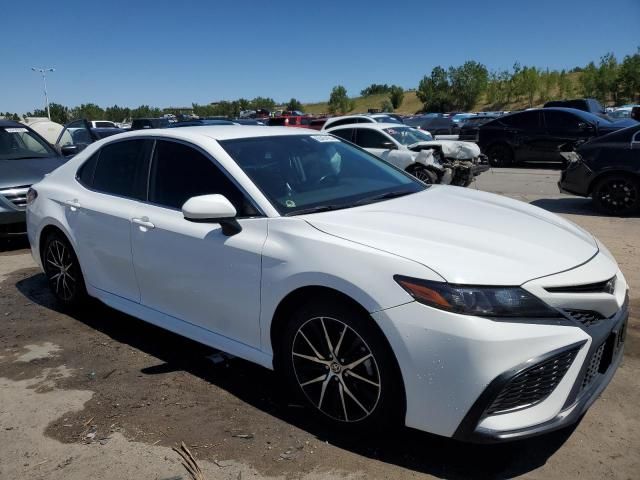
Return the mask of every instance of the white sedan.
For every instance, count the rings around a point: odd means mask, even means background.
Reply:
[[[479,148],[475,143],[453,140],[435,140],[428,132],[404,125],[391,123],[364,123],[343,125],[326,129],[327,132],[354,143],[397,167],[410,173],[427,184],[438,183],[460,186],[468,186],[478,174],[489,169],[488,163],[484,160]]]
[[[302,129],[227,126],[201,127],[126,132],[92,144],[29,190],[27,212],[28,232],[34,258],[42,266],[53,294],[63,307],[79,307],[91,296],[114,308],[181,335],[284,373],[296,395],[322,420],[347,429],[368,431],[396,422],[441,435],[469,441],[509,440],[542,433],[574,423],[611,380],[621,359],[627,315],[627,284],[612,255],[593,236],[566,220],[530,205],[488,193],[443,186],[427,186],[382,160],[334,136]]]

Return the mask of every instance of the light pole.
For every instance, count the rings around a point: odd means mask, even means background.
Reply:
[[[43,79],[44,91],[46,109],[49,120],[51,119],[50,114],[49,104],[47,92],[46,81],[46,72],[53,72],[56,70],[53,68],[38,68],[32,67],[32,71],[41,73]]]

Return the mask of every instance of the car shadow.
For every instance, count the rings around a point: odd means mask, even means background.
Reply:
[[[0,254],[7,252],[12,252],[29,248],[29,243],[27,235],[17,235],[15,236],[0,238]]]
[[[354,437],[333,431],[314,419],[307,409],[292,401],[278,375],[269,370],[238,358],[226,359],[217,364],[208,358],[215,350],[169,332],[112,309],[97,301],[91,301],[87,307],[69,315],[74,319],[108,336],[112,339],[159,359],[161,363],[140,370],[142,375],[154,375],[176,371],[184,371],[224,390],[255,408],[306,431],[320,440],[367,458],[443,478],[457,479],[474,478],[509,478],[529,472],[543,465],[569,438],[576,426],[538,437],[506,444],[485,445],[469,444],[403,427],[390,431],[378,431],[363,437]],[[43,274],[37,274],[16,282],[16,287],[28,300],[60,313],[54,298],[47,289],[47,283]]]
[[[563,197],[561,198],[540,199],[529,202],[533,205],[555,213],[580,215],[589,216],[608,216],[596,210],[591,199],[590,198],[572,197]],[[614,215],[609,215],[610,217],[617,218],[636,218],[640,217],[640,212],[623,217],[619,217]]]

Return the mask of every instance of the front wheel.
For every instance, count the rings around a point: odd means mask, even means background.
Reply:
[[[62,233],[56,231],[48,234],[43,245],[42,258],[43,268],[49,284],[50,289],[58,302],[65,308],[76,308],[86,301],[87,295],[83,277],[78,260],[69,241]]]
[[[640,181],[629,175],[616,174],[608,176],[598,181],[595,185],[592,192],[592,198],[597,209],[605,213],[615,215],[628,215],[640,209]]]
[[[402,410],[399,393],[402,389],[391,351],[386,342],[368,316],[347,304],[332,299],[322,302],[311,302],[298,309],[286,329],[282,348],[285,372],[291,387],[320,419],[340,429],[355,433],[366,432],[399,423]]]
[[[417,165],[411,169],[409,173],[426,184],[434,184],[438,183],[438,178],[436,174],[425,167],[421,165]]]
[[[490,165],[494,167],[507,167],[512,165],[514,161],[514,154],[512,149],[508,145],[504,144],[497,144],[490,147],[486,153],[489,161]]]

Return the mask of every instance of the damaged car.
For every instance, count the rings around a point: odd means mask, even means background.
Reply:
[[[328,129],[327,132],[351,142],[385,160],[428,184],[447,184],[465,187],[471,184],[476,176],[489,169],[488,160],[480,152],[479,147],[473,143],[450,140],[434,140],[429,132],[402,125],[382,123],[375,124],[355,124]]]
[[[561,192],[592,198],[594,205],[598,210],[607,214],[624,216],[640,211],[640,124],[605,135],[577,145],[573,150],[560,153],[566,160],[566,168],[562,171],[560,180],[558,184]]]

